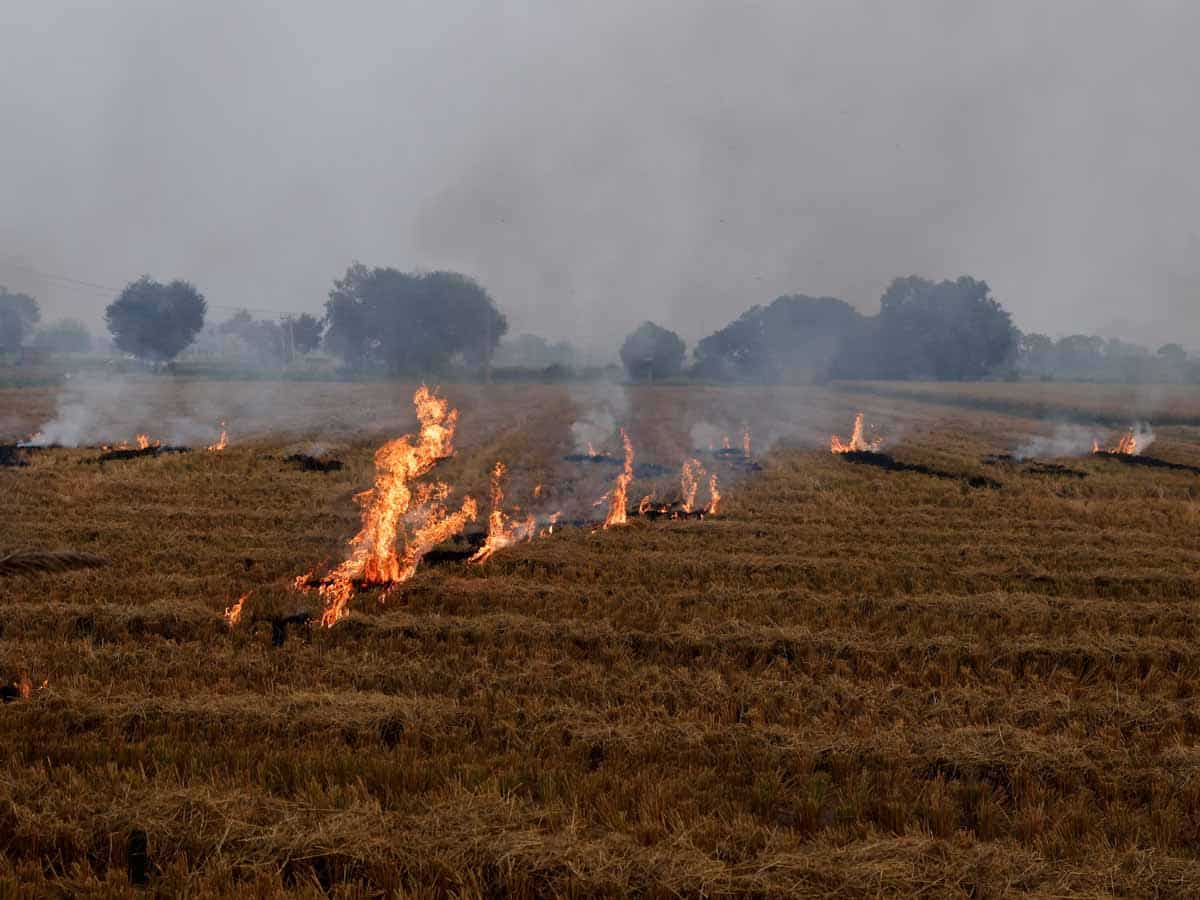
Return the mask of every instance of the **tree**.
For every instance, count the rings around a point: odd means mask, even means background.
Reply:
[[[1156,353],[1157,357],[1165,364],[1171,367],[1183,367],[1188,361],[1188,354],[1184,347],[1177,343],[1168,343],[1159,347]]]
[[[507,328],[507,321],[485,289],[471,278],[454,272],[404,273],[392,268],[369,269],[356,261],[334,285],[326,305],[326,345],[353,367],[362,368],[377,362],[393,374],[434,372],[446,368],[456,357],[471,368],[486,365]]]
[[[127,286],[116,300],[106,308],[105,318],[116,347],[139,358],[156,362],[168,362],[190,345],[203,326],[207,302],[192,284],[178,279],[164,285],[145,275]]]
[[[930,377],[937,379],[958,379],[984,376],[997,366],[1014,358],[1018,347],[1018,333],[1011,320],[1011,315],[991,296],[988,283],[965,276],[936,283],[916,276],[895,279],[884,293],[871,347],[876,375],[892,378]]]
[[[33,340],[33,346],[55,352],[86,352],[91,349],[92,341],[91,333],[84,323],[76,319],[63,318],[39,330]]]
[[[696,350],[696,374],[709,378],[762,381],[808,382],[826,376],[844,343],[863,334],[863,319],[848,303],[831,297],[811,297],[804,295],[784,295],[765,307],[755,305],[731,324],[700,341]]]
[[[647,381],[660,380],[678,375],[682,370],[686,347],[684,341],[675,333],[647,321],[626,338],[620,350],[620,357],[627,373],[634,381]]]
[[[305,313],[291,320],[291,339],[296,350],[302,353],[309,353],[314,351],[319,347],[324,327],[324,321],[310,314]]]
[[[283,365],[287,357],[287,338],[283,326],[272,320],[254,320],[249,312],[242,309],[216,327],[216,332],[221,335],[235,338],[242,357],[242,363],[254,367],[278,367]]]
[[[40,312],[36,300],[31,296],[21,293],[9,293],[5,287],[0,284],[0,351],[14,351],[20,347],[40,318]]]

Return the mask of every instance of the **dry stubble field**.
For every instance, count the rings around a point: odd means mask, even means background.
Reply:
[[[629,389],[626,419],[639,459],[677,466],[699,421],[775,442],[758,473],[724,484],[725,515],[704,521],[640,523],[602,533],[576,528],[503,551],[480,568],[453,561],[427,566],[383,608],[365,593],[333,630],[293,628],[277,647],[266,619],[314,606],[288,582],[313,565],[337,563],[358,522],[352,495],[371,483],[373,448],[414,425],[408,385],[143,384],[130,390],[112,438],[149,430],[177,407],[199,403],[229,409],[230,448],[96,465],[90,449],[37,452],[27,468],[0,468],[0,553],[19,547],[80,550],[109,557],[106,568],[0,579],[0,682],[26,673],[43,690],[0,707],[0,895],[130,895],[130,849],[145,832],[149,889],[155,893],[464,896],[617,895],[1079,896],[1200,894],[1200,650],[1197,646],[1200,545],[1200,476],[1088,458],[1063,461],[1084,478],[980,461],[1054,428],[1045,422],[848,390]],[[583,388],[446,386],[460,413],[458,452],[436,474],[485,501],[488,469],[498,457],[510,464],[513,503],[544,482],[546,506],[586,507],[607,485],[560,458],[572,449],[570,426],[594,400]],[[845,435],[856,408],[878,425],[898,459],[998,481],[994,488],[853,464],[820,447],[832,429]],[[13,437],[54,415],[52,390],[0,391]],[[1154,455],[1200,464],[1200,430],[1160,427]],[[317,441],[348,464],[340,473],[302,473],[277,459]],[[1079,387],[1080,408],[1122,414],[1123,398]],[[249,590],[245,621],[230,630],[221,610]]]

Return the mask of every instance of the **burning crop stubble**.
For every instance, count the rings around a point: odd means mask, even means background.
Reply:
[[[158,892],[390,891],[413,887],[466,894],[790,893],[907,894],[969,884],[978,895],[1019,888],[1041,894],[1194,893],[1199,881],[1188,750],[1200,735],[1188,702],[1200,677],[1194,569],[1200,558],[1194,474],[1117,465],[1084,452],[1071,462],[1087,479],[1044,479],[1014,467],[990,467],[1003,489],[965,492],[953,481],[845,465],[820,444],[860,408],[902,460],[971,475],[985,455],[1020,444],[1047,426],[1009,415],[834,390],[636,389],[625,425],[639,458],[675,463],[662,482],[629,482],[628,497],[679,493],[680,459],[664,441],[692,426],[679,409],[795,435],[793,445],[760,450],[764,471],[725,485],[721,518],[558,531],[551,539],[510,544],[480,567],[459,563],[418,570],[388,607],[364,604],[344,624],[286,644],[249,623],[295,616],[290,579],[303,563],[337,559],[360,523],[350,497],[372,480],[379,443],[413,429],[410,386],[288,386],[299,431],[344,415],[351,402],[390,410],[385,423],[346,423],[343,470],[316,477],[267,459],[296,435],[235,441],[225,451],[150,458],[104,469],[76,464],[87,450],[31,453],[28,467],[0,469],[0,514],[28,546],[71,546],[112,559],[104,568],[0,579],[0,678],[49,684],[1,708],[0,885],[19,880],[43,893],[128,892],[127,834],[144,831],[147,878]],[[468,495],[486,498],[496,459],[505,460],[506,509],[532,495],[574,517],[614,484],[616,471],[568,463],[572,400],[557,389],[444,388],[460,418],[454,456],[438,463],[435,476]],[[1200,464],[1190,429],[1158,426],[1156,457]],[[4,398],[37,420],[39,399]],[[250,590],[236,628],[223,614]],[[1081,402],[1103,404],[1102,387]]]

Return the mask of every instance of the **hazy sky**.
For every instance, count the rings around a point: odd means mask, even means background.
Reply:
[[[1023,329],[1057,332],[1122,328],[1130,337],[1200,344],[1200,120],[1194,95],[1200,80],[1200,3],[923,1],[737,2],[317,2],[313,0],[65,3],[54,0],[0,0],[0,282],[37,294],[48,319],[70,313],[98,324],[109,293],[31,274],[31,269],[117,287],[141,273],[193,280],[214,305],[319,312],[332,280],[356,257],[369,265],[459,269],[479,277],[521,330],[603,346],[650,317],[694,341],[754,304],[788,292],[837,295],[872,313],[887,281],[900,274],[984,277]]]

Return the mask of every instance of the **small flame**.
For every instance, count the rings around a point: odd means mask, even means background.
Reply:
[[[622,428],[621,433],[624,449],[624,462],[623,469],[609,495],[609,510],[603,525],[604,530],[613,526],[627,524],[626,495],[628,487],[633,479],[633,469],[634,453],[631,441],[626,431]]]
[[[18,688],[21,699],[30,699],[32,692],[32,684],[27,673],[23,672],[18,684]]]
[[[458,511],[448,512],[445,503],[451,489],[443,483],[413,487],[412,480],[429,472],[438,462],[453,455],[453,439],[459,414],[447,402],[422,385],[413,397],[421,427],[417,437],[406,435],[384,444],[374,455],[377,472],[374,487],[355,496],[363,509],[360,530],[350,542],[351,556],[321,580],[319,591],[326,603],[321,623],[329,628],[346,615],[346,608],[359,583],[388,586],[388,590],[412,577],[421,559],[437,544],[459,532],[478,514],[474,499],[466,497]],[[420,522],[407,535],[402,520]],[[403,554],[397,551],[397,538],[405,538]]]
[[[1123,434],[1114,448],[1102,448],[1097,440],[1093,440],[1093,454],[1121,455],[1137,455],[1140,450],[1138,438],[1131,429]]]
[[[531,513],[526,519],[510,527],[506,523],[506,517],[502,508],[504,496],[502,482],[507,469],[502,461],[498,461],[494,466],[491,478],[491,510],[489,516],[488,533],[484,543],[468,562],[478,564],[486,561],[499,550],[521,540],[529,540],[533,537],[536,527],[536,519]]]
[[[748,426],[745,425],[742,438],[742,445],[743,455],[748,458],[751,456],[751,451],[752,447],[751,440],[751,434]]]
[[[723,449],[729,450],[732,446],[731,440],[729,436],[725,435],[722,440],[723,440]]]
[[[228,438],[225,426],[225,422],[221,422],[221,429],[220,436],[216,443],[208,446],[206,450],[216,452],[223,451],[228,446]]]
[[[140,433],[136,436],[137,448],[140,450],[145,450],[154,447],[158,447],[162,445],[160,440],[151,441],[147,433]]]
[[[882,440],[867,441],[863,434],[863,413],[856,414],[852,435],[849,442],[844,442],[835,435],[831,437],[830,448],[832,453],[841,454],[855,452],[877,452],[882,445]]]
[[[541,498],[543,490],[543,485],[539,483],[534,488],[532,494],[534,498]]]
[[[646,495],[639,501],[638,508],[638,515],[645,515],[646,513],[651,507],[654,495],[652,493]]]
[[[721,497],[718,487],[718,479],[716,473],[710,474],[709,485],[710,500],[706,511],[707,515],[716,515],[718,514]]]
[[[245,602],[253,591],[241,595],[233,606],[226,608],[224,613],[224,617],[229,627],[232,628],[240,622]]]

